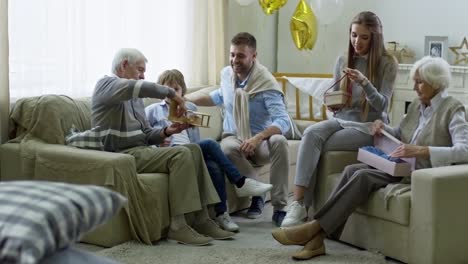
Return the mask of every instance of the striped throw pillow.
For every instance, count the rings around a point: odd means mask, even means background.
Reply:
[[[105,133],[101,132],[99,127],[94,128],[81,132],[73,125],[70,130],[70,134],[67,135],[65,139],[67,145],[68,145],[80,148],[89,149],[100,150],[104,150],[104,144],[102,143]]]
[[[0,262],[5,264],[14,263],[30,264],[37,263],[43,258],[52,254],[59,249],[64,248],[76,241],[85,233],[110,219],[126,202],[126,198],[119,194],[103,187],[88,185],[76,185],[63,183],[42,181],[14,181],[10,182],[0,182]]]

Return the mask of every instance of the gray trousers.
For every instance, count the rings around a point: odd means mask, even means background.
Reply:
[[[334,120],[327,120],[312,125],[306,128],[303,134],[299,148],[296,167],[296,173],[294,183],[298,186],[308,187],[308,191],[306,192],[306,196],[313,196],[317,179],[316,175],[317,171],[316,170],[322,153],[333,150],[354,151],[363,146],[373,145],[373,137],[357,130],[348,128],[346,129],[342,128],[338,121]],[[310,199],[306,198],[305,203],[310,206]]]
[[[360,163],[347,166],[343,172],[342,177],[339,183],[331,194],[327,201],[314,216],[326,233],[331,237],[335,239],[339,239],[345,224],[348,218],[355,210],[359,206],[365,203],[368,199],[371,193],[389,184],[401,181],[402,177],[395,177],[381,171],[373,168],[365,164]]]
[[[271,193],[271,200],[274,210],[283,210],[287,203],[289,164],[289,160],[288,143],[285,137],[281,135],[273,135],[267,140],[263,140],[261,144],[256,148],[254,155],[248,158],[240,151],[241,140],[235,136],[229,136],[224,138],[221,142],[221,148],[226,155],[235,165],[243,176],[256,179],[258,178],[258,172],[254,165],[265,165],[271,163],[270,174],[270,182],[273,186]]]
[[[169,182],[168,190],[170,213],[171,217],[201,210],[206,205],[218,203],[220,200],[212,182],[206,167],[200,147],[196,144],[187,144],[182,146],[154,148],[155,147],[137,147],[126,150],[122,152],[134,156],[138,173],[165,173],[169,174],[168,180]]]

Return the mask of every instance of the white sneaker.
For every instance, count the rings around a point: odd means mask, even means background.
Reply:
[[[231,219],[229,214],[226,212],[223,213],[215,218],[216,223],[223,229],[227,231],[236,232],[239,230],[239,226]]]
[[[281,225],[281,227],[289,227],[297,225],[303,222],[303,221],[307,216],[306,208],[297,201],[294,201],[289,207],[289,209]]]
[[[273,186],[270,184],[266,184],[255,180],[250,178],[246,178],[245,181],[244,185],[240,188],[235,187],[235,190],[238,197],[256,196],[260,196],[265,193],[271,190]]]

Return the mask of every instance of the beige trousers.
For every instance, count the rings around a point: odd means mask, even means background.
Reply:
[[[220,200],[212,182],[206,167],[200,147],[196,144],[188,144],[182,146],[157,148],[153,147],[137,147],[122,151],[135,157],[137,173],[165,173],[169,174],[169,205],[171,217],[197,211],[206,205],[218,203]]]
[[[395,177],[362,163],[347,165],[342,174],[342,178],[328,199],[318,212],[314,216],[326,233],[331,237],[335,239],[339,239],[343,230],[345,224],[349,216],[354,212],[357,207],[366,203],[371,193],[392,183],[400,182],[403,177]]]
[[[246,177],[257,179],[258,177],[258,172],[255,166],[262,165],[271,164],[270,173],[270,182],[273,186],[271,193],[271,199],[274,210],[283,210],[287,204],[288,184],[289,162],[288,142],[284,136],[280,135],[273,135],[267,140],[263,140],[261,144],[257,148],[254,155],[247,158],[240,150],[241,140],[235,136],[229,136],[224,138],[221,142],[221,148],[226,155],[236,166],[241,174]]]

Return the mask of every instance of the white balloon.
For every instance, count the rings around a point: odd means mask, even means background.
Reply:
[[[237,0],[238,4],[242,6],[247,6],[253,3],[255,0]]]
[[[328,25],[336,21],[337,18],[342,14],[344,7],[344,1],[342,0],[311,0],[311,5],[314,12],[318,19],[319,23],[320,24],[324,25]]]

